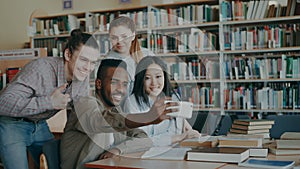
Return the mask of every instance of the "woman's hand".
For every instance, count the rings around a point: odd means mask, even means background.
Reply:
[[[196,130],[192,129],[191,125],[186,121],[188,120],[184,120],[183,132],[186,133],[187,133],[186,139],[187,138],[194,138],[199,137],[202,135]]]
[[[201,134],[196,130],[192,130],[194,129],[186,131],[187,132],[187,136],[186,139],[191,138],[196,138],[201,136]]]
[[[120,155],[120,150],[115,148],[112,149],[104,153],[99,156],[99,159],[103,159],[110,158]]]
[[[186,138],[188,133],[186,132],[183,133],[178,135],[176,135],[172,136],[172,144],[174,144],[183,140]]]

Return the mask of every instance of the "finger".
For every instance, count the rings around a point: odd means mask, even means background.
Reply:
[[[61,92],[65,91],[66,87],[67,87],[68,83],[66,83],[62,85],[59,87],[59,89]]]
[[[71,99],[69,94],[65,94],[65,97],[68,103],[69,101],[70,103]]]
[[[166,105],[166,107],[172,107],[179,106],[179,102],[173,101],[169,102],[167,102]]]
[[[174,107],[167,109],[168,108],[165,109],[164,114],[172,113],[175,112],[179,112],[179,108]]]

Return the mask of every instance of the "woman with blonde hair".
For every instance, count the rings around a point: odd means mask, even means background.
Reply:
[[[127,71],[128,69],[130,79],[129,88],[129,94],[131,94],[133,87],[134,78],[136,65],[144,56],[152,55],[153,56],[154,55],[151,51],[141,47],[138,40],[136,33],[136,26],[133,20],[126,16],[119,16],[110,22],[109,31],[109,35],[112,46],[112,50],[107,54],[106,58],[115,59],[120,59],[126,62],[128,66],[127,67]]]

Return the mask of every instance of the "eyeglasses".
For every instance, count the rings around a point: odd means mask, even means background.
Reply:
[[[113,36],[110,36],[111,41],[120,41],[118,42],[123,41],[127,41],[131,40],[131,38],[135,35],[131,35],[127,36],[129,35],[119,37],[117,36],[111,35]]]

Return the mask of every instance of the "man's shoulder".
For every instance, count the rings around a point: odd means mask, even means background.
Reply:
[[[75,103],[77,104],[81,104],[82,105],[86,104],[89,105],[89,103],[94,103],[92,104],[97,103],[97,99],[95,97],[91,96],[83,96],[79,98],[79,100]]]
[[[56,65],[61,62],[62,62],[62,58],[50,57],[42,57],[37,59],[36,59],[32,61],[27,65],[30,65],[32,67],[36,66],[37,67],[44,67],[48,65],[50,66],[51,65]]]

